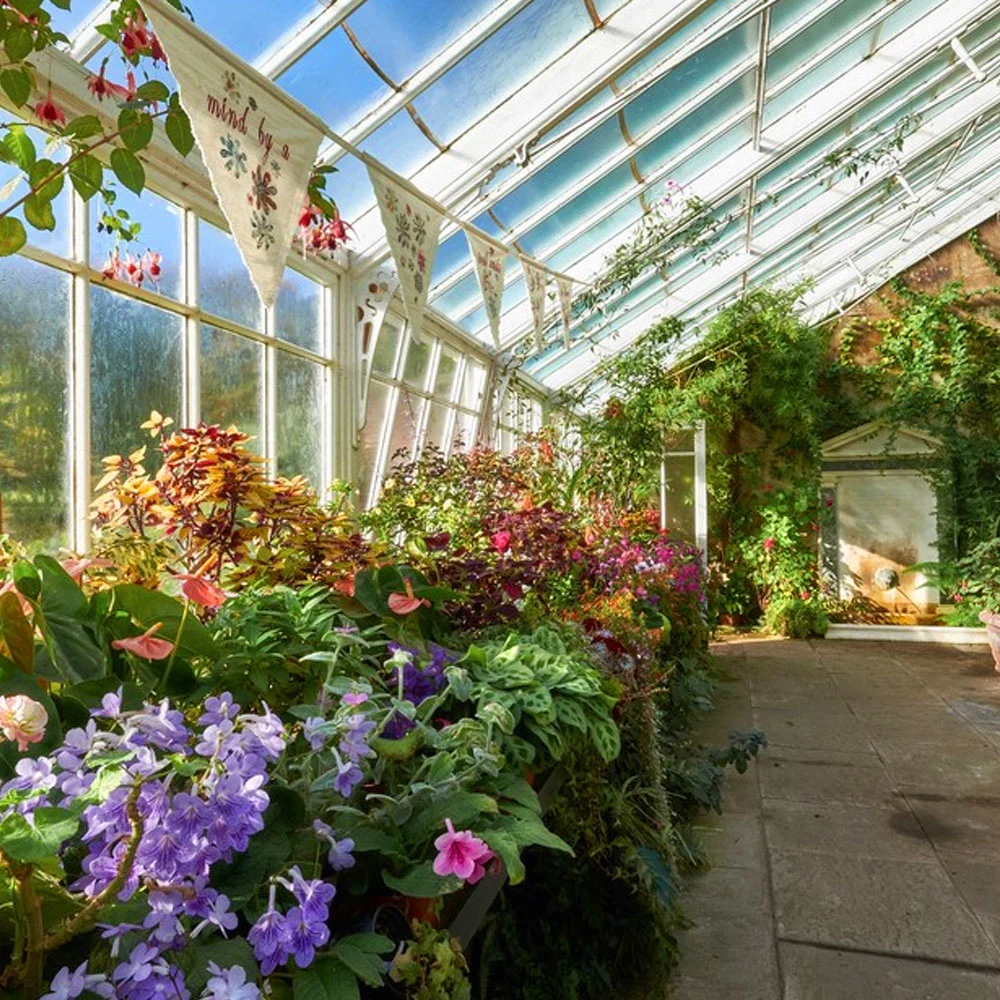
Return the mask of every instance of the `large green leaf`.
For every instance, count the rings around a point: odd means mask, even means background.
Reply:
[[[457,891],[463,887],[462,881],[454,876],[441,877],[434,873],[431,860],[417,865],[401,876],[394,876],[388,873],[383,873],[383,880],[388,887],[406,896],[418,898],[431,898]]]
[[[21,813],[13,813],[0,823],[0,849],[13,860],[23,862],[38,862],[54,855],[61,845],[75,833],[79,824],[78,818],[68,810],[55,807],[41,807],[34,810],[31,823]]]
[[[9,659],[21,670],[30,673],[32,669],[34,653],[33,627],[21,608],[20,600],[14,593],[8,592],[0,596],[0,655]]]
[[[34,229],[45,231],[53,231],[56,225],[56,221],[51,202],[42,199],[36,194],[31,194],[26,199],[23,205],[24,218]]]
[[[524,880],[526,872],[520,856],[520,848],[512,835],[502,830],[490,830],[482,833],[482,838],[502,862],[512,885],[518,884]]]
[[[618,727],[610,718],[599,718],[591,717],[589,721],[590,733],[596,748],[603,759],[608,762],[614,760],[619,754],[621,750],[621,739]]]
[[[159,591],[154,591],[132,584],[121,584],[113,589],[114,604],[127,612],[144,630],[157,623],[162,623],[163,627],[156,635],[178,645],[182,651],[214,659],[218,657],[219,651],[209,631],[197,618],[192,611],[188,613],[183,629],[177,637],[185,607],[180,601]]]
[[[345,965],[363,982],[372,987],[380,987],[383,983],[385,961],[381,956],[392,951],[394,947],[392,940],[377,934],[355,934],[346,936],[338,940],[331,950],[331,954]]]
[[[118,147],[112,150],[110,157],[110,165],[116,176],[126,188],[137,194],[141,193],[145,185],[145,174],[143,166],[134,153],[127,149]]]
[[[71,182],[76,190],[84,200],[88,200],[99,191],[103,183],[104,172],[101,163],[93,156],[89,154],[84,154],[70,164],[68,170]]]
[[[499,812],[496,799],[484,794],[461,790],[456,790],[435,797],[430,803],[416,811],[403,830],[404,836],[409,843],[418,843],[446,832],[445,819],[450,819],[455,827],[459,829],[464,828],[481,815],[495,815]]]
[[[190,152],[194,145],[194,138],[189,119],[186,113],[180,107],[172,107],[168,113],[165,122],[165,129],[168,139],[177,151],[183,156],[187,156]]]
[[[148,113],[127,107],[121,111],[118,121],[121,141],[128,150],[136,152],[146,147],[152,139],[153,131],[153,122],[151,117]]]
[[[27,234],[22,222],[15,217],[8,216],[0,216],[0,257],[15,254],[27,243]]]
[[[331,957],[321,956],[307,969],[298,971],[293,979],[294,1000],[360,1000],[360,993],[356,975],[340,961]]]
[[[47,647],[54,657],[53,665],[61,677],[73,683],[101,676],[106,672],[106,658],[85,627],[88,617],[88,601],[80,588],[58,562],[50,557],[42,555],[35,558],[35,566],[41,578],[39,602],[42,614],[38,624],[47,638]]]
[[[31,79],[21,66],[15,68],[6,68],[0,72],[0,87],[15,106],[21,107],[29,100],[31,93]]]

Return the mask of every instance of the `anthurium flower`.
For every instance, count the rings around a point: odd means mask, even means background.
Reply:
[[[498,531],[491,536],[491,543],[498,553],[505,553],[510,547],[512,539],[512,534],[508,531]]]
[[[484,873],[476,874],[477,863],[483,868],[483,862],[490,859],[493,855],[486,843],[477,837],[470,831],[456,831],[451,820],[445,819],[447,832],[438,837],[433,844],[438,852],[433,864],[433,871],[440,876],[455,875],[464,881],[481,878]]]
[[[0,731],[6,739],[16,741],[20,752],[27,750],[30,743],[40,742],[43,738],[48,720],[47,712],[42,704],[24,695],[0,696]]]
[[[181,590],[185,597],[202,607],[214,609],[219,607],[226,601],[226,595],[222,588],[201,576],[189,574],[178,574],[176,578],[182,582]]]
[[[60,564],[62,567],[73,580],[79,583],[84,573],[91,568],[108,568],[114,565],[112,561],[106,559],[82,557],[80,558],[69,558],[62,560]]]
[[[395,592],[388,597],[388,604],[391,611],[399,615],[408,615],[423,606],[430,606],[428,599],[415,597],[409,579],[404,578],[405,593]]]
[[[167,658],[174,650],[174,644],[166,640],[155,637],[155,633],[162,628],[162,622],[157,622],[141,635],[115,640],[111,643],[114,648],[124,650],[149,660],[158,660]]]

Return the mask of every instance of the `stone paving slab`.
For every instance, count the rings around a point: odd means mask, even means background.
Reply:
[[[718,648],[726,678],[718,721],[708,725],[714,736],[752,723],[767,731],[770,745],[743,777],[730,776],[725,784],[728,815],[705,817],[702,841],[716,867],[688,881],[686,905],[693,926],[681,936],[682,961],[670,993],[671,1000],[1000,1000],[1000,682],[985,648],[960,649],[914,644],[845,641],[803,642],[731,640]]]

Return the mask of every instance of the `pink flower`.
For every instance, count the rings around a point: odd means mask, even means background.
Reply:
[[[493,857],[492,853],[485,843],[468,830],[456,832],[450,819],[445,819],[447,832],[436,839],[434,845],[438,852],[433,864],[433,871],[441,877],[453,874],[464,881],[478,880],[486,871],[477,873],[477,862],[479,868],[483,868],[483,863]]]
[[[495,859],[493,851],[487,850],[486,854],[479,859],[475,861],[473,874],[467,880],[468,884],[475,884],[483,878],[487,873],[486,865]]]
[[[29,744],[39,742],[43,739],[48,718],[45,708],[38,702],[24,695],[0,696],[0,730],[6,739],[16,741],[20,752],[27,750]]]
[[[174,651],[174,644],[166,640],[157,638],[153,635],[161,628],[163,623],[156,623],[141,635],[112,641],[113,648],[125,650],[146,659],[153,660],[161,660],[169,656]]]
[[[226,594],[218,585],[198,575],[186,574],[178,574],[176,578],[182,582],[181,590],[185,597],[191,601],[203,607],[212,609],[220,607],[226,601]]]
[[[491,542],[496,551],[500,553],[505,553],[510,547],[512,539],[512,534],[508,531],[498,531],[491,536]]]
[[[430,606],[430,602],[426,599],[414,597],[412,586],[409,580],[404,578],[405,593],[395,592],[388,597],[388,604],[391,611],[398,615],[408,615],[422,606]]]
[[[142,255],[141,262],[142,269],[154,283],[158,282],[161,275],[161,268],[162,254],[149,250]]]
[[[138,55],[150,46],[151,34],[148,30],[144,17],[140,11],[134,17],[130,17],[125,20],[123,33],[120,41],[121,47],[126,56]]]
[[[66,118],[65,114],[55,103],[52,98],[51,93],[49,93],[44,101],[40,102],[34,106],[34,111],[39,120],[47,125],[56,126],[66,126]]]
[[[342,703],[347,706],[352,707],[357,707],[365,703],[368,699],[368,695],[363,692],[346,692],[342,698]]]
[[[774,537],[769,537],[764,540],[763,545],[764,550],[768,552],[772,551],[776,543]]]
[[[69,558],[61,561],[61,566],[73,580],[79,583],[84,573],[91,568],[107,568],[114,565],[110,560],[83,557],[81,558]]]

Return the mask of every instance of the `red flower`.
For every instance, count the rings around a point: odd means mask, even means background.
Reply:
[[[39,120],[47,125],[64,127],[66,123],[66,118],[65,113],[54,103],[50,92],[44,100],[35,105],[34,111]]]
[[[769,537],[764,540],[763,545],[764,550],[768,552],[772,551],[775,546],[775,540],[773,537]]]
[[[512,534],[508,531],[499,531],[491,536],[491,542],[495,550],[501,554],[506,552],[510,547],[512,539]]]
[[[388,603],[390,610],[397,615],[405,616],[417,610],[422,606],[430,606],[430,602],[426,599],[415,597],[409,579],[404,578],[405,593],[394,593],[389,596]]]
[[[446,549],[451,539],[450,532],[444,531],[433,535],[425,536],[424,543],[429,551],[441,551]]]
[[[226,601],[226,594],[218,585],[198,575],[186,574],[178,574],[177,579],[182,581],[181,590],[185,597],[191,601],[205,608],[218,608]]]
[[[340,593],[348,597],[353,597],[355,592],[355,580],[353,575],[351,575],[337,581],[333,585],[334,589]]]
[[[162,623],[156,623],[141,635],[112,641],[113,648],[125,650],[143,658],[151,660],[161,660],[169,656],[174,651],[174,644],[166,640],[156,638],[154,634],[162,627]]]
[[[151,34],[147,28],[144,17],[140,11],[135,16],[125,19],[124,29],[120,43],[125,55],[131,57],[139,54],[150,46]]]
[[[509,581],[502,584],[502,589],[509,599],[516,600],[520,598],[523,594],[523,589],[517,582]]]

